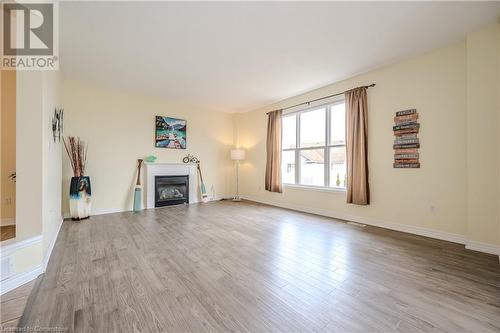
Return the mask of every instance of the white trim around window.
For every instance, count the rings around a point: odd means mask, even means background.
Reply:
[[[330,187],[322,186],[306,185],[302,185],[285,183],[282,185],[287,188],[303,190],[309,190],[321,192],[337,192],[342,193],[346,192],[346,188],[344,187]]]
[[[295,156],[293,167],[294,173],[293,178],[295,182],[286,181],[285,176],[291,177],[290,172],[284,172],[291,169],[292,163],[284,164],[283,181],[283,185],[290,188],[305,189],[332,192],[345,192],[345,177],[340,181],[342,186],[331,186],[330,178],[335,176],[330,175],[330,165],[331,149],[343,147],[345,152],[345,138],[339,142],[331,143],[332,127],[331,116],[333,107],[340,104],[344,104],[344,99],[342,95],[341,98],[319,105],[311,106],[287,113],[282,116],[284,121],[286,118],[295,116],[295,143],[293,147],[286,147],[282,149],[282,153],[293,151]],[[314,145],[314,144],[301,147],[301,123],[302,115],[321,109],[325,109],[324,132],[325,130],[324,143]],[[301,152],[309,150],[318,150],[323,148],[323,171],[324,173],[322,185],[305,184],[301,182]],[[285,128],[282,136],[287,135]],[[345,119],[343,125],[345,129]],[[289,124],[287,126],[294,126]],[[287,140],[281,140],[284,142]]]

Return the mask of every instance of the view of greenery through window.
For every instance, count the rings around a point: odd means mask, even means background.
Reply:
[[[294,184],[321,187],[346,188],[345,121],[345,106],[344,101],[339,101],[329,105],[288,114],[283,116],[282,121],[282,181],[286,184]]]

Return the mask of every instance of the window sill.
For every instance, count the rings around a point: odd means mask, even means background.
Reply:
[[[346,188],[334,187],[329,187],[311,186],[307,185],[287,184],[283,184],[283,187],[292,189],[307,190],[322,192],[335,193],[344,193],[346,192]]]

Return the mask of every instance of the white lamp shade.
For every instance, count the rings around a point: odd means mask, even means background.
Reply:
[[[234,160],[244,160],[245,158],[245,151],[241,149],[232,149],[231,152],[231,159]]]

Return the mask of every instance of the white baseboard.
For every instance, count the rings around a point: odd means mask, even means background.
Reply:
[[[0,296],[16,288],[37,278],[41,274],[43,273],[43,268],[41,264],[28,271],[20,273],[13,275],[6,279],[2,280],[0,290]]]
[[[3,242],[0,248],[0,257],[3,259],[9,257],[15,252],[23,248],[31,246],[37,243],[41,243],[43,238],[42,235],[38,235],[24,240],[18,241],[14,241],[6,245],[5,246]]]
[[[100,209],[94,210],[91,212],[91,216],[110,214],[116,213],[129,212],[133,211],[132,209],[114,208],[106,208],[104,209]],[[217,197],[215,198],[209,199],[209,202],[214,201],[219,201],[226,198],[221,197]],[[70,213],[65,213],[62,218],[66,219],[71,218],[71,217]],[[201,203],[201,201],[194,201],[196,202],[192,202],[189,204],[194,204]],[[149,208],[143,208],[143,210],[147,210]],[[153,209],[155,208],[151,208],[149,209]]]
[[[0,295],[12,290],[36,278],[43,273],[42,263],[26,271],[12,274],[13,275],[8,275],[0,282]],[[20,241],[10,243],[7,245],[3,245],[0,249],[0,259],[2,262],[2,267],[5,260],[8,268],[11,264],[11,257],[18,251],[24,248],[32,246],[40,242],[42,248],[43,235],[39,235]]]
[[[500,256],[500,247],[492,244],[484,243],[468,240],[463,235],[445,232],[433,229],[401,224],[382,221],[369,218],[338,213],[327,210],[298,205],[294,205],[266,200],[250,196],[244,196],[245,199],[278,207],[329,217],[342,220],[360,223],[383,228],[398,231],[427,237],[442,240],[448,241],[460,244],[464,244],[467,249],[473,250],[490,254],[496,254]]]
[[[15,218],[4,218],[0,219],[0,226],[6,226],[15,225]]]
[[[99,209],[95,211],[92,211],[92,215],[102,215],[115,213],[126,212],[132,211],[132,209],[115,208],[111,208],[109,209]]]
[[[44,257],[42,263],[24,272],[14,274],[1,281],[0,294],[1,295],[37,278],[39,275],[44,273],[46,269],[60,230],[63,222],[62,216],[56,231],[49,245],[47,252]],[[9,257],[17,251],[25,247],[30,246],[36,243],[42,243],[43,239],[42,234],[28,239],[12,243],[6,246],[2,246],[1,251],[1,256],[2,260]]]
[[[46,269],[52,252],[62,225],[64,220],[64,219],[62,216],[59,225],[57,226],[57,230],[51,241],[49,245],[48,250],[44,258],[43,263],[43,271],[44,273]]]
[[[492,254],[496,254],[500,255],[500,246],[497,246],[492,244],[481,242],[469,240],[467,240],[465,245],[466,249],[482,252]]]
[[[119,213],[123,212],[132,211],[131,209],[115,208],[111,208],[109,209],[100,209],[93,211],[91,211],[91,217],[93,216],[109,214],[115,213]],[[72,217],[71,216],[69,212],[65,213],[64,213],[63,217],[64,219],[68,219]]]

